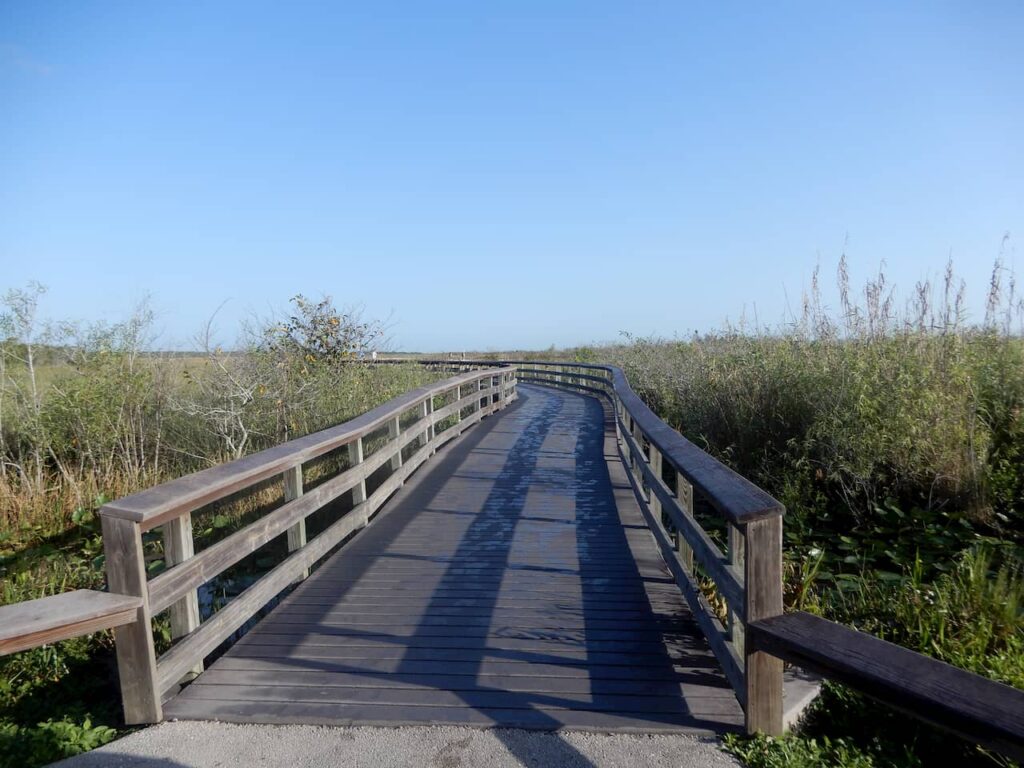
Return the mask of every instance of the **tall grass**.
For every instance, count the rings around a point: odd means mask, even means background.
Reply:
[[[904,310],[898,310],[883,275],[867,285],[858,304],[839,265],[840,313],[829,311],[816,287],[805,298],[802,315],[781,328],[730,328],[690,340],[631,339],[631,343],[605,352],[625,369],[633,386],[659,413],[682,432],[777,495],[799,523],[838,513],[855,525],[866,523],[887,500],[904,509],[961,510],[1001,535],[1017,538],[1024,530],[1024,474],[1020,470],[1024,437],[1024,343],[1018,333],[1024,313],[1012,283],[997,264],[986,319],[981,325],[965,324],[961,288],[949,270],[942,291],[922,283]]]

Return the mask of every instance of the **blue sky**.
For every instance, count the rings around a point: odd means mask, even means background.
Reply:
[[[952,256],[978,315],[991,264],[1001,251],[1013,266],[1024,229],[1024,5],[1014,0],[984,2],[742,3],[633,2],[235,3],[6,2],[0,3],[0,290],[38,280],[51,288],[44,308],[51,317],[118,320],[147,292],[159,313],[160,346],[183,347],[224,301],[217,325],[229,341],[240,318],[282,307],[296,292],[364,305],[369,316],[393,316],[395,347],[421,350],[535,348],[616,339],[620,332],[668,335],[710,329],[753,309],[763,323],[782,319],[820,263],[829,276],[845,247],[857,283],[883,263],[903,295]]]

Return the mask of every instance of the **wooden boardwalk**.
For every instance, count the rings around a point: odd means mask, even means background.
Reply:
[[[639,509],[618,456],[611,414],[596,399],[544,388],[521,386],[518,402],[470,430],[417,472],[372,522],[164,709],[167,718],[269,723],[316,723],[346,725],[448,724],[650,732],[675,731],[717,733],[742,727],[742,712],[661,557]]]

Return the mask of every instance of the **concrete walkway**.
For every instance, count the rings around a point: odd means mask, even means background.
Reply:
[[[721,750],[716,739],[679,735],[650,736],[572,732],[549,732],[503,729],[484,730],[458,727],[340,728],[309,726],[273,726],[199,722],[168,722],[138,732],[92,752],[54,764],[60,768],[407,768],[511,768],[521,766],[532,768],[647,768],[723,768],[742,765]]]

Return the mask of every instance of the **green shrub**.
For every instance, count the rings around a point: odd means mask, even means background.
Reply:
[[[41,722],[34,726],[20,726],[8,723],[0,723],[0,768],[31,768],[44,765],[94,749],[113,740],[119,734],[115,729],[102,725],[94,725],[87,716],[81,723],[67,718]]]

